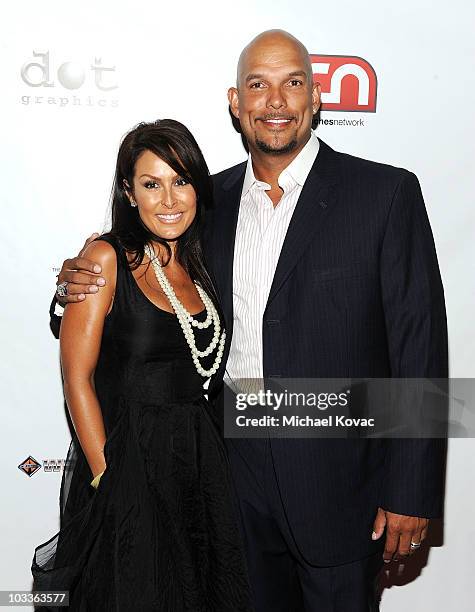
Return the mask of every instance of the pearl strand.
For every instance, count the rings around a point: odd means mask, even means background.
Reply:
[[[203,289],[196,283],[194,283],[196,288],[205,307],[207,316],[204,322],[197,321],[186,309],[178,299],[171,284],[168,280],[151,246],[146,243],[144,250],[151,262],[158,282],[170,303],[177,317],[191,352],[193,362],[199,374],[204,377],[209,377],[216,373],[222,360],[226,335],[224,328],[220,336],[221,329],[219,316],[212,301]],[[203,329],[208,327],[212,322],[214,326],[214,330],[213,337],[210,344],[202,352],[197,348],[193,328]],[[202,367],[199,358],[205,357],[212,353],[216,347],[218,347],[216,357],[211,368],[207,370]]]

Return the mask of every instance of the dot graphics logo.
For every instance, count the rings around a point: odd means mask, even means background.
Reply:
[[[21,80],[29,88],[28,95],[21,95],[21,103],[26,106],[37,105],[63,107],[82,107],[113,108],[118,106],[118,100],[116,94],[118,87],[115,65],[104,64],[101,57],[94,57],[94,62],[58,61],[51,55],[49,50],[41,51],[33,50],[32,57],[23,64],[20,71]],[[36,95],[32,94],[36,89]]]

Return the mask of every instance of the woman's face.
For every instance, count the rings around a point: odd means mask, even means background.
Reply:
[[[137,204],[139,214],[144,224],[155,234],[168,241],[172,241],[180,237],[192,223],[196,214],[196,193],[192,185],[152,151],[147,150],[140,155],[136,163],[132,189],[134,194],[127,192],[130,201]]]

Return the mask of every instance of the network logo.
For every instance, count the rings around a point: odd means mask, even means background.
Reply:
[[[311,54],[310,58],[312,65],[314,82],[320,83],[322,90],[321,98],[323,111],[367,112],[372,113],[376,112],[377,86],[377,76],[371,64],[362,58],[355,56],[321,55]]]

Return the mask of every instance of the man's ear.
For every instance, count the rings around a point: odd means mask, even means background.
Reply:
[[[321,105],[321,87],[320,83],[316,82],[314,84],[313,82],[312,93],[312,98],[313,114],[317,113]]]
[[[230,108],[233,115],[238,119],[239,119],[239,105],[238,92],[237,88],[233,87],[231,87],[228,91],[228,99]]]

